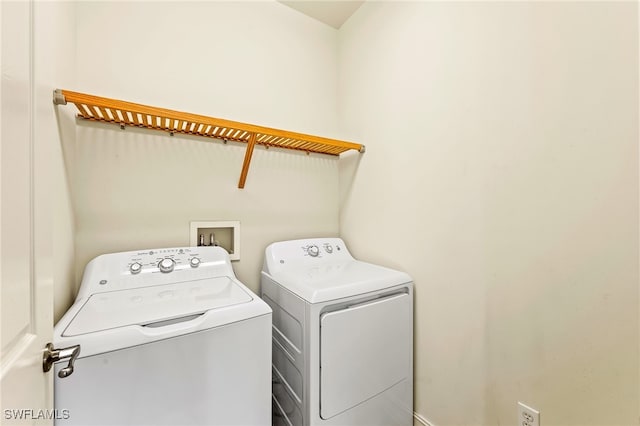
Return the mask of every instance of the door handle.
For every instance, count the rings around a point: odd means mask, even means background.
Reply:
[[[67,367],[62,368],[58,373],[58,377],[65,378],[71,375],[74,370],[74,363],[80,353],[80,345],[76,345],[61,349],[55,349],[51,343],[48,343],[43,354],[43,371],[48,372],[54,363],[61,360],[70,359]]]

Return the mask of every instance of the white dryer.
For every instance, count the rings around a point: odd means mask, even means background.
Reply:
[[[350,254],[342,240],[337,237],[276,242],[267,247],[261,280],[261,296],[273,310],[273,425],[278,426],[354,425],[407,426],[413,425],[413,286],[411,278],[405,273],[356,260]]]
[[[74,304],[54,328],[54,347],[69,348],[64,354],[77,355],[72,369],[68,368],[69,359],[54,363],[54,403],[60,418],[55,424],[74,425],[236,425],[251,426],[271,424],[271,310],[264,302],[236,279],[227,252],[218,247],[183,247],[126,252],[98,256],[87,265],[80,290]]]

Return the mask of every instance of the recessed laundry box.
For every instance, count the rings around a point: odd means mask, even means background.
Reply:
[[[236,279],[227,252],[219,247],[182,247],[125,252],[99,256],[87,265],[77,300],[54,328],[54,344],[56,348],[71,348],[64,353],[71,354],[79,345],[79,355],[74,359],[55,362],[54,403],[57,410],[67,410],[68,417],[55,423],[67,425],[271,425],[271,310],[264,302]]]
[[[341,238],[320,238],[273,243],[267,247],[261,281],[261,295],[273,310],[273,425],[326,425],[411,426],[413,422],[413,284],[406,273],[353,259]]]

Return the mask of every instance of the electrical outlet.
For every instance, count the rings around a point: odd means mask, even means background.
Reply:
[[[530,407],[526,405],[521,402],[518,402],[518,426],[540,426],[540,415],[539,411]]]

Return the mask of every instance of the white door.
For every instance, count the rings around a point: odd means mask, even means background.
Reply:
[[[50,341],[52,332],[51,227],[49,195],[47,189],[47,163],[44,152],[34,136],[36,108],[34,104],[33,51],[33,3],[25,1],[0,1],[1,44],[0,119],[0,232],[0,321],[1,325],[0,390],[0,424],[50,424],[52,413],[52,373],[43,373],[42,366],[43,347]]]
[[[320,412],[322,419],[326,420],[360,404],[403,381],[409,380],[412,373],[412,297],[406,293],[401,293],[321,315],[320,367]],[[398,410],[403,411],[405,407],[399,406]]]

